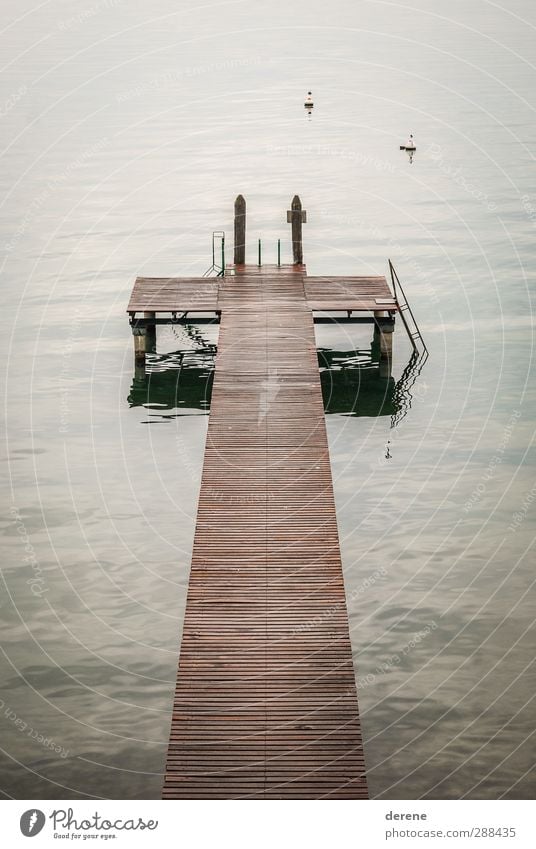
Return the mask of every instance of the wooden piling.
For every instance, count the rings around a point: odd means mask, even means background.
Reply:
[[[306,222],[306,211],[302,209],[302,204],[298,195],[295,195],[291,204],[291,210],[287,212],[287,223],[291,223],[292,227],[293,262],[302,266],[303,262],[302,224]]]
[[[134,354],[135,366],[138,367],[145,366],[147,343],[147,336],[145,327],[135,327],[132,329],[134,344]]]
[[[380,352],[380,363],[379,361],[380,376],[384,378],[391,377],[392,359],[393,327],[387,325],[382,325],[379,332]]]
[[[236,197],[234,208],[234,265],[241,265],[245,264],[245,250],[246,228],[246,201],[241,194]]]
[[[387,326],[382,326],[380,333],[380,352],[382,358],[392,358],[392,346],[393,332],[391,327]]]
[[[151,324],[146,326],[146,352],[154,352],[156,349],[156,324]],[[144,313],[144,317],[150,319],[155,319],[155,312],[149,311],[151,312],[145,311]]]

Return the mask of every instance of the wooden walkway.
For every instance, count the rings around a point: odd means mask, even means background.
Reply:
[[[348,289],[340,299],[325,278],[306,279],[304,267],[250,269],[246,266],[218,281],[203,281],[204,295],[190,286],[188,303],[168,287],[177,309],[215,309],[221,310],[220,333],[181,650],[163,794],[164,798],[358,799],[368,797],[332,483],[311,306],[305,288],[313,281],[315,304],[334,301],[348,309]],[[151,301],[134,292],[129,309],[162,309],[157,284]],[[352,293],[355,302],[390,296],[360,279],[365,287]]]
[[[127,309],[132,314],[145,311],[152,311],[156,314],[184,311],[193,312],[218,312],[226,302],[225,292],[232,277],[227,276],[223,278],[137,278]],[[325,277],[304,277],[303,289],[308,308],[314,311],[356,311],[372,313],[383,310],[398,311],[385,276],[369,277]],[[262,266],[258,268],[246,266],[248,276],[257,278],[270,274],[279,276],[290,273],[294,266]]]

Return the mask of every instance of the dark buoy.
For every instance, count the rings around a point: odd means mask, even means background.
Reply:
[[[410,134],[408,142],[404,145],[400,145],[400,150],[411,151],[415,151],[416,147],[414,138],[412,134]]]
[[[408,153],[409,163],[412,164],[414,155],[416,151],[416,147],[414,138],[412,134],[410,134],[408,142],[404,145],[400,145],[400,149]]]
[[[304,106],[307,109],[312,109],[314,106],[314,102],[312,97],[312,93],[313,92],[309,91],[305,99]]]

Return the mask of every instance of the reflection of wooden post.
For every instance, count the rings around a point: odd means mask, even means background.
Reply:
[[[154,352],[156,349],[156,325],[151,324],[146,326],[146,352]],[[155,317],[155,312],[144,312],[144,317],[150,319]]]
[[[234,208],[234,265],[241,265],[245,264],[245,249],[246,227],[246,201],[241,194],[236,197]]]
[[[306,211],[302,209],[301,201],[298,195],[295,195],[292,201],[291,210],[287,212],[287,223],[292,223],[293,264],[303,264],[302,224],[307,222]]]

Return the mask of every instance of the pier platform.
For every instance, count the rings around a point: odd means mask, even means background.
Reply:
[[[218,294],[221,323],[184,626],[163,793],[164,798],[367,798],[361,735],[313,322],[303,274],[291,268],[250,273],[247,268],[221,279]]]
[[[234,277],[239,275],[243,282],[281,276],[294,273],[295,266],[264,265],[259,268],[255,266],[230,267],[224,277],[210,278],[156,278],[140,277],[136,280],[127,309],[135,323],[141,326],[145,323],[143,313],[148,312],[155,313],[156,323],[171,323],[170,314],[188,313],[191,321],[194,314],[214,313],[218,318],[225,301],[225,293]],[[386,311],[396,312],[398,307],[384,276],[368,277],[306,277],[303,265],[303,296],[309,310],[318,313],[339,311],[361,313],[364,320],[374,322],[374,314]],[[279,309],[282,303],[278,298],[273,304],[274,309]]]
[[[364,758],[314,325],[317,320],[372,321],[382,364],[389,375],[395,317],[400,307],[384,276],[308,277],[302,260],[301,223],[307,219],[296,196],[287,218],[292,224],[294,263],[290,265],[248,265],[244,263],[245,201],[240,195],[235,205],[235,261],[213,278],[137,278],[128,306],[137,366],[143,365],[158,324],[215,322],[220,323],[208,428],[163,791],[165,799],[365,799],[368,795]]]

